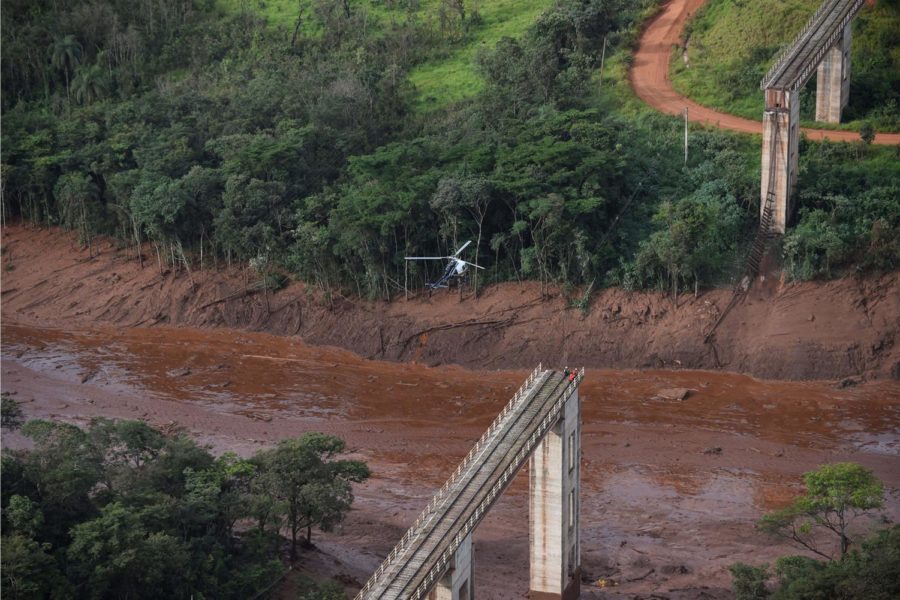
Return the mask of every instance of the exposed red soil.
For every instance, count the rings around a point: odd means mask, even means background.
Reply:
[[[632,87],[637,96],[654,108],[666,114],[679,115],[688,107],[688,120],[743,133],[761,134],[762,126],[760,121],[751,120],[720,112],[697,103],[681,95],[674,90],[669,79],[669,60],[674,47],[680,42],[681,34],[687,21],[707,0],[670,0],[648,24],[642,34],[629,76]],[[855,132],[802,128],[809,140],[859,141],[859,134]],[[895,145],[900,143],[900,133],[877,133],[874,143]]]
[[[336,576],[358,590],[526,376],[526,371],[470,371],[451,366],[432,368],[410,364],[369,361],[342,350],[306,346],[294,338],[224,329],[210,330],[166,327],[67,326],[64,330],[3,323],[2,389],[21,403],[27,418],[51,418],[83,423],[95,416],[141,419],[165,429],[180,428],[217,448],[247,455],[278,440],[316,429],[343,437],[354,454],[372,466],[373,478],[357,488],[354,509],[338,533],[313,537],[320,551],[303,554],[299,567],[320,576]],[[736,561],[772,563],[776,556],[797,552],[754,531],[753,523],[764,511],[783,505],[800,491],[800,474],[826,462],[859,461],[886,482],[886,516],[900,519],[900,384],[886,380],[839,388],[834,382],[767,382],[736,374],[698,371],[633,371],[589,370],[582,386],[582,556],[586,580],[581,598],[730,598],[728,565]],[[479,597],[494,600],[521,598],[527,589],[527,476],[520,475],[475,533],[476,581]],[[660,392],[669,388],[692,388],[684,400],[666,400]],[[3,446],[22,446],[22,437],[3,431]],[[617,583],[603,590],[592,584],[602,577]]]
[[[58,230],[11,226],[3,232],[2,320],[45,327],[81,327],[105,324],[128,327],[167,325],[245,329],[299,337],[308,343],[348,348],[364,357],[434,365],[451,363],[479,369],[531,368],[540,361],[604,368],[719,368],[774,379],[837,379],[849,376],[900,377],[900,349],[895,344],[900,318],[900,273],[865,279],[848,278],[829,282],[793,284],[771,279],[757,281],[748,297],[731,312],[717,330],[713,344],[705,344],[703,338],[731,297],[728,289],[681,295],[676,307],[670,294],[609,289],[596,293],[587,312],[577,309],[559,293],[543,301],[535,283],[491,285],[478,300],[445,290],[406,301],[369,302],[339,298],[332,302],[296,283],[270,296],[268,305],[261,293],[213,303],[245,289],[244,276],[236,270],[194,270],[192,283],[186,272],[160,272],[151,252],[141,269],[130,251],[117,249],[109,242],[95,243],[95,257],[76,245],[72,235]]]

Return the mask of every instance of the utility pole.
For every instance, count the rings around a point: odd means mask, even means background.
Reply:
[[[684,164],[686,165],[688,161],[688,107],[685,107],[683,112],[684,118]]]
[[[604,40],[603,43],[601,56],[600,75],[600,79],[599,84],[597,89],[602,88],[603,74],[605,59],[605,55],[607,43],[607,36],[604,36]]]

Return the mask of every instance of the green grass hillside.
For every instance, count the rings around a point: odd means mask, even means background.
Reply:
[[[409,80],[415,87],[416,95],[415,104],[419,109],[428,110],[443,107],[454,102],[471,98],[484,88],[484,80],[477,72],[476,59],[479,51],[492,49],[502,37],[519,38],[551,4],[553,0],[494,0],[465,3],[465,18],[462,26],[458,21],[458,15],[449,13],[453,4],[436,0],[422,0],[418,2],[380,2],[376,0],[356,0],[351,3],[353,10],[365,10],[368,18],[364,21],[373,34],[383,31],[393,23],[409,19],[435,24],[445,38],[445,44],[430,56],[421,56],[421,63],[410,72]],[[218,0],[217,5],[226,13],[249,12],[265,18],[268,25],[291,32],[296,25],[300,8],[302,6],[301,32],[308,36],[319,33],[317,23],[311,16],[316,9],[314,1],[306,0],[259,0]]]
[[[749,118],[759,119],[764,108],[758,83],[772,63],[780,48],[790,43],[819,4],[821,0],[709,0],[688,24],[680,47],[673,55],[671,75],[674,86],[681,93],[707,106]],[[879,130],[900,130],[900,115],[898,93],[900,86],[900,2],[880,0],[875,7],[866,7],[854,21],[850,103],[843,116],[849,127],[858,127],[861,120],[871,120]],[[801,116],[807,122],[814,118],[815,78],[805,86]]]
[[[478,11],[479,21],[466,36],[465,43],[457,45],[443,56],[426,62],[411,72],[410,79],[418,93],[417,103],[420,108],[430,108],[441,107],[452,102],[472,97],[482,89],[484,82],[477,72],[475,59],[480,49],[491,49],[503,37],[518,38],[532,25],[540,14],[551,4],[551,0],[491,0],[482,4]]]

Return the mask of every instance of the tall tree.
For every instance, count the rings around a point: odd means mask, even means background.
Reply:
[[[67,97],[70,100],[70,77],[75,68],[80,62],[82,57],[83,49],[81,45],[72,34],[56,39],[50,47],[50,54],[51,64],[56,68],[62,70],[64,74]]]
[[[306,543],[311,545],[311,532],[314,525],[325,531],[329,531],[343,519],[353,500],[351,483],[364,481],[371,475],[366,465],[360,461],[350,460],[335,460],[336,456],[344,452],[346,443],[337,437],[311,432],[299,438],[282,440],[274,450],[262,453],[258,457],[262,472],[271,474],[272,494],[282,501],[291,535],[291,558],[296,560],[298,536],[302,530],[306,529]]]
[[[105,96],[108,92],[109,86],[106,74],[103,68],[97,64],[80,67],[77,71],[72,86],[76,101],[86,104],[89,104]]]
[[[787,507],[764,516],[757,525],[760,529],[769,533],[786,538],[800,546],[825,558],[833,559],[833,555],[817,546],[815,535],[816,529],[830,531],[838,537],[840,557],[844,557],[853,541],[849,529],[851,522],[857,517],[884,506],[884,485],[870,470],[854,463],[837,463],[824,465],[818,469],[804,474],[806,492]]]

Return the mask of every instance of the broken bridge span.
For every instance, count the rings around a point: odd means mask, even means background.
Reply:
[[[418,600],[424,598],[436,600],[470,600],[474,597],[472,536],[474,530],[526,462],[530,459],[529,486],[530,598],[572,600],[578,597],[580,588],[579,482],[580,476],[580,408],[578,388],[583,378],[583,369],[572,379],[557,371],[545,370],[538,366],[519,389],[358,594],[355,600]]]

